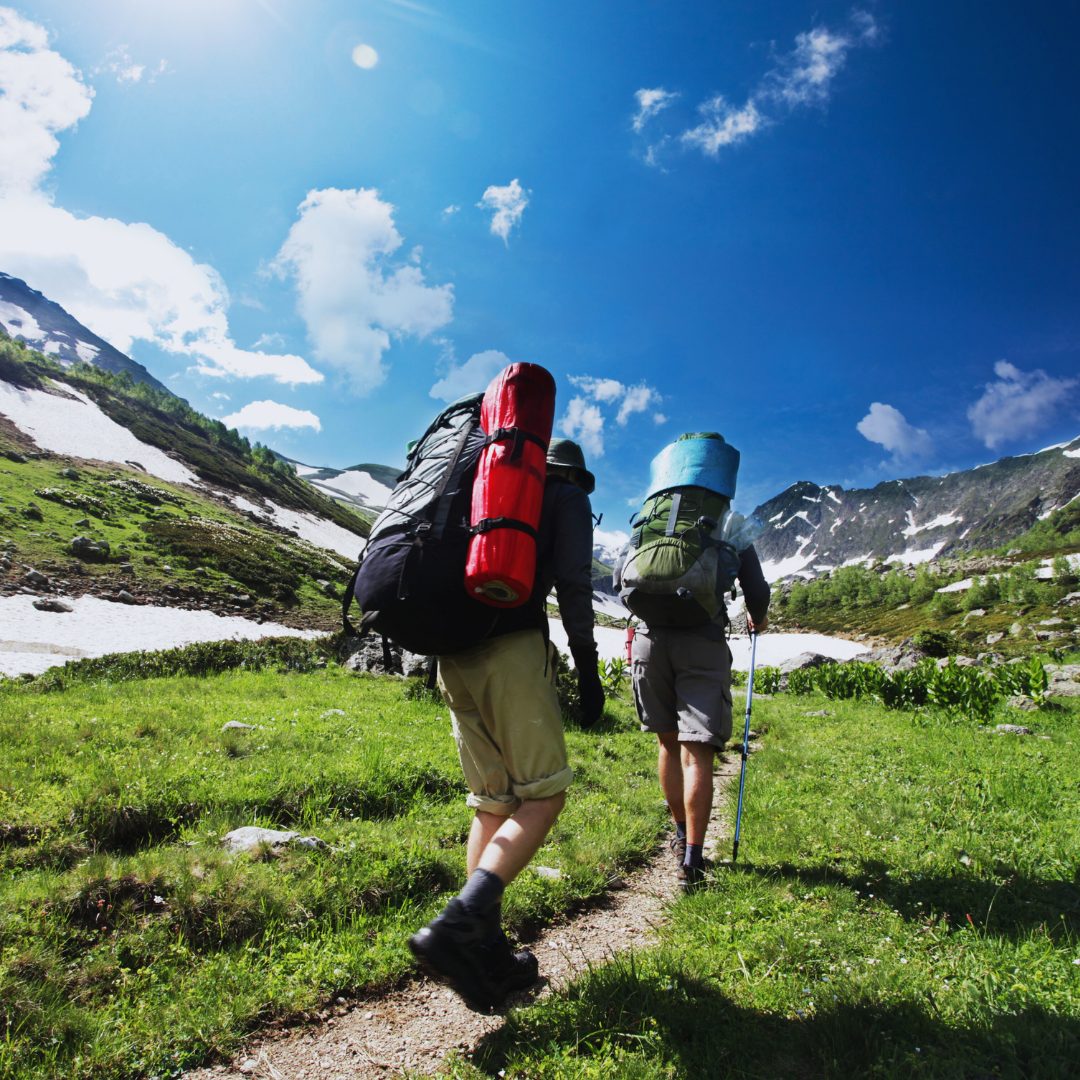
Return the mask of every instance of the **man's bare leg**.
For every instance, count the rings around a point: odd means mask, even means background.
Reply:
[[[565,804],[565,792],[550,797],[523,801],[516,813],[509,818],[483,811],[477,811],[470,830],[467,853],[467,866],[470,877],[478,867],[498,876],[504,886],[509,884],[530,861],[542,845]]]
[[[677,732],[668,732],[658,735],[658,774],[662,790],[671,813],[673,822],[682,823],[688,821],[684,801],[684,780],[681,750]]]
[[[716,749],[712,744],[697,742],[685,742],[680,744],[681,752],[681,767],[687,826],[687,844],[699,846],[704,844],[713,802],[713,766]]]

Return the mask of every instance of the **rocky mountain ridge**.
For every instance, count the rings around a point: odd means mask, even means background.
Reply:
[[[850,489],[801,481],[756,508],[754,513],[765,525],[765,532],[755,544],[768,578],[773,581],[801,571],[830,569],[867,560],[896,560],[912,563],[1003,545],[1080,496],[1080,442],[1079,438],[1032,454],[1006,457],[985,465],[939,477],[926,476],[883,482],[870,489]]]
[[[164,393],[172,393],[143,366],[124,354],[80,323],[61,306],[30,287],[25,281],[0,272],[0,326],[11,338],[19,340],[68,367],[78,361],[90,363],[115,373],[125,371],[137,382],[144,382]]]

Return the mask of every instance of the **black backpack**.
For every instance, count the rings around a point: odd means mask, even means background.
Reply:
[[[441,412],[409,453],[408,463],[384,510],[375,523],[343,603],[343,621],[346,632],[357,634],[347,615],[354,595],[363,613],[360,636],[372,629],[407,651],[423,655],[449,654],[471,648],[490,635],[501,612],[471,597],[464,587],[464,574],[472,532],[470,525],[473,480],[486,437],[479,423],[483,392],[459,399]]]

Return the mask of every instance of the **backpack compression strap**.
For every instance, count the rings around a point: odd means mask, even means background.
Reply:
[[[509,528],[524,532],[531,537],[534,541],[538,541],[538,531],[527,523],[516,519],[505,517],[485,518],[469,529],[474,534],[479,534],[496,529]]]
[[[514,443],[510,458],[511,462],[519,459],[523,453],[525,440],[535,443],[546,453],[548,449],[548,443],[536,435],[516,427],[510,428],[499,428],[485,439],[485,447],[493,443],[512,438]]]

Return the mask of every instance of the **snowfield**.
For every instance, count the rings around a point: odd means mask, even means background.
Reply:
[[[331,497],[338,493],[362,499],[373,506],[385,507],[392,493],[392,489],[374,479],[370,474],[364,471],[347,470],[332,478],[319,480],[308,480],[313,485]]]
[[[230,501],[237,509],[251,513],[282,528],[294,530],[300,538],[316,546],[335,551],[349,562],[357,562],[366,541],[335,523],[308,512],[300,512],[282,507],[268,499],[269,511],[241,496],[233,496]]]
[[[315,631],[303,631],[268,622],[261,625],[240,617],[219,617],[210,612],[148,606],[129,606],[88,596],[66,600],[75,607],[72,613],[40,612],[32,607],[33,597],[22,595],[0,599],[0,673],[10,676],[26,673],[40,674],[50,667],[78,658],[103,656],[110,653],[172,648],[205,641],[230,640],[252,640],[269,636],[296,636],[310,639],[320,635]]]
[[[114,422],[87,396],[63,384],[56,384],[72,397],[66,398],[34,389],[20,389],[0,380],[0,413],[5,415],[21,430],[32,437],[39,447],[55,453],[102,461],[137,462],[149,473],[169,482],[200,486],[198,479],[186,466],[136,438],[129,430]]]

